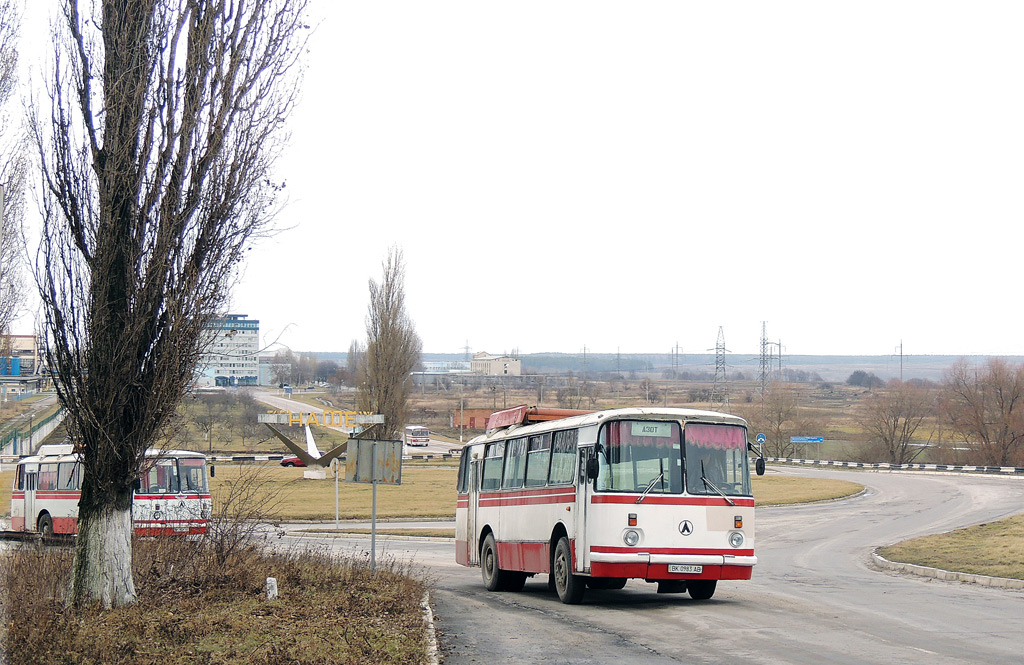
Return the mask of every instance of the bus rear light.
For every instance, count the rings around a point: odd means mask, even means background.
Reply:
[[[738,516],[734,516],[734,528],[739,529],[743,528],[743,520],[742,516],[736,515]]]
[[[628,526],[637,526],[637,514],[633,513],[629,513],[631,514],[628,514]]]

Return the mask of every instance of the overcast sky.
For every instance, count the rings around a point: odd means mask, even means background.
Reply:
[[[265,342],[277,339],[297,351],[345,351],[352,339],[364,339],[369,277],[378,278],[389,246],[400,245],[407,262],[407,307],[428,352],[581,352],[667,352],[678,343],[685,354],[713,350],[720,325],[731,352],[758,352],[762,321],[787,354],[892,354],[900,342],[908,354],[1024,354],[1024,310],[1019,303],[1024,209],[1024,2],[551,2],[314,2],[318,26],[311,42],[302,103],[295,113],[290,151],[279,167],[290,201],[276,222],[284,231],[252,250],[232,310],[259,319]]]

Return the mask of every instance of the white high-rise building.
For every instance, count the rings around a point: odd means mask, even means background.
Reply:
[[[202,358],[197,379],[198,386],[258,386],[259,372],[258,352],[259,348],[259,321],[249,319],[243,314],[228,314],[226,317],[212,320],[207,329],[214,337],[213,341]]]

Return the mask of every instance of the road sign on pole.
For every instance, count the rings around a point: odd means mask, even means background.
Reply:
[[[400,485],[403,447],[403,441],[360,439],[349,439],[346,462],[346,482],[372,483],[371,530],[371,571],[375,571],[377,484],[382,482],[386,484]]]

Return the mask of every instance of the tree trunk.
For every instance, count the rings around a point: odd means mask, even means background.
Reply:
[[[130,501],[125,508],[119,508],[112,504],[104,505],[94,512],[79,515],[79,529],[72,572],[72,582],[69,605],[83,605],[98,601],[104,609],[129,605],[136,599],[131,563],[132,553],[131,540],[133,529]]]

